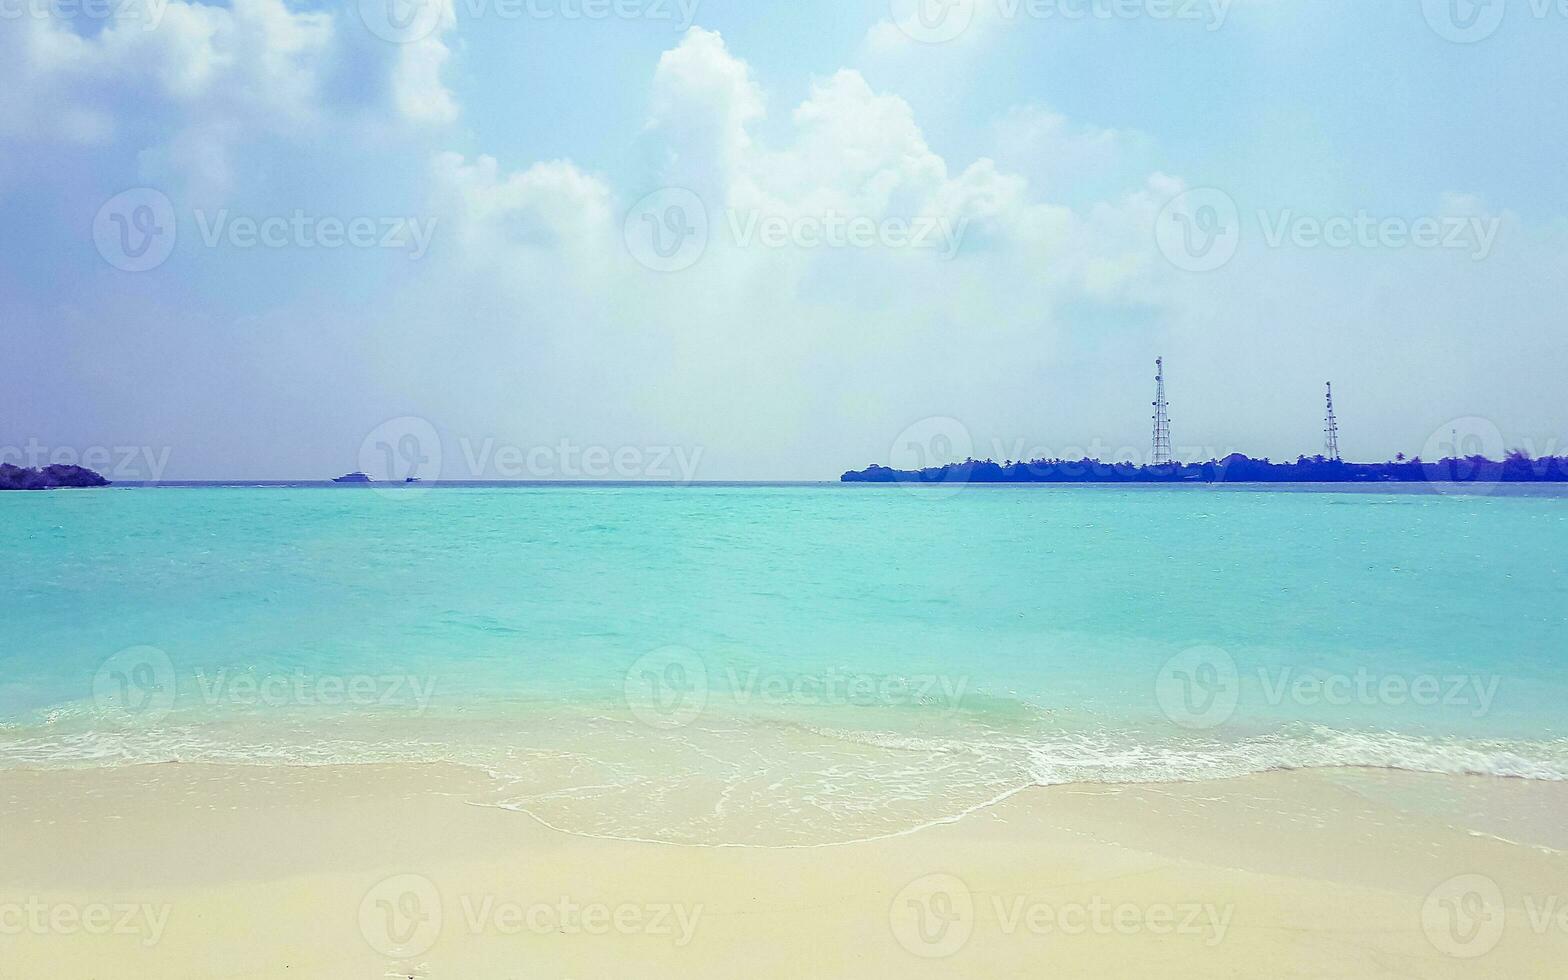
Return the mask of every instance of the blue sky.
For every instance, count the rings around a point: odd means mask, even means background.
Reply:
[[[0,19],[0,313],[10,371],[0,391],[0,447],[61,458],[99,448],[144,447],[162,466],[119,467],[118,478],[316,478],[375,463],[382,444],[405,446],[443,477],[834,478],[843,468],[945,454],[1145,456],[1153,356],[1166,355],[1178,453],[1293,456],[1320,448],[1322,381],[1334,378],[1346,456],[1366,460],[1441,450],[1457,429],[1470,448],[1564,451],[1568,433],[1559,375],[1567,348],[1559,306],[1568,278],[1568,13],[1538,0],[1412,0],[1390,4],[1277,0],[927,0],[923,22],[913,0],[771,4],[684,0],[366,0],[347,4],[116,2],[113,16],[11,0]],[[413,26],[388,40],[387,2]]]

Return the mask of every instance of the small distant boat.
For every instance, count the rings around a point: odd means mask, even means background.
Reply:
[[[338,483],[346,483],[353,484],[368,483],[372,482],[365,473],[356,471],[336,478],[331,482]]]
[[[406,484],[422,482],[420,478],[413,476],[407,476],[403,482]]]

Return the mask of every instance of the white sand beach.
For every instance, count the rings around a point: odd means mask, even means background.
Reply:
[[[1502,830],[1538,837],[1553,832],[1564,796],[1557,784],[1341,770],[1278,773],[1203,783],[1035,788],[955,822],[892,838],[823,848],[698,847],[585,838],[547,828],[524,813],[467,803],[484,792],[485,775],[451,766],[251,767],[170,764],[95,770],[0,773],[0,977],[296,978],[399,977],[1098,977],[1115,976],[1558,977],[1568,952],[1568,857],[1536,842],[1503,840]],[[1523,815],[1487,834],[1425,816],[1429,799],[1467,800],[1466,812]]]

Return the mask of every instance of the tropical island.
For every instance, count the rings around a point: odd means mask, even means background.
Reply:
[[[1317,455],[1279,463],[1235,453],[1216,460],[1149,465],[1085,458],[1077,460],[1053,459],[1001,462],[969,459],[948,465],[917,470],[898,470],[874,464],[864,469],[844,472],[840,482],[949,484],[956,483],[1177,483],[1181,482],[1238,483],[1328,483],[1417,482],[1468,483],[1519,482],[1568,482],[1568,456],[1533,457],[1514,449],[1501,462],[1478,455],[1429,461],[1402,456],[1384,463],[1353,463]]]
[[[58,464],[37,468],[19,467],[12,464],[0,464],[0,490],[31,490],[65,488],[100,487],[109,485],[110,481],[91,469],[74,465]]]

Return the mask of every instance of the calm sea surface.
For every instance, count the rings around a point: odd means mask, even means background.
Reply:
[[[0,580],[0,767],[95,766],[176,760],[247,761],[269,765],[402,760],[463,762],[489,771],[495,791],[475,802],[510,807],[574,832],[697,843],[810,844],[896,833],[961,814],[1033,784],[1211,779],[1274,768],[1350,766],[1568,779],[1568,499],[1548,492],[1480,495],[1140,487],[988,487],[928,489],[835,485],[721,487],[159,488],[0,494],[7,568]]]

